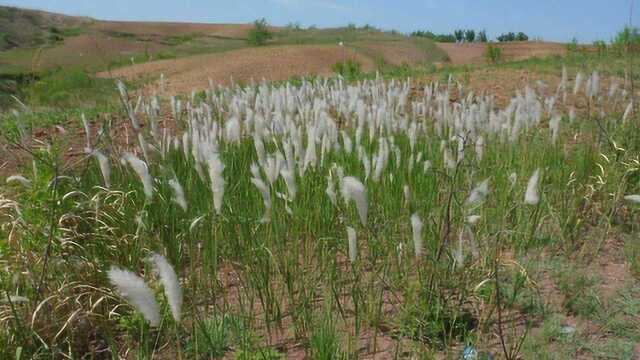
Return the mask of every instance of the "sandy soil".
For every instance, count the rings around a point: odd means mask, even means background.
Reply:
[[[372,70],[374,65],[372,60],[351,50],[346,50],[337,45],[302,45],[300,46],[276,46],[242,49],[216,54],[201,55],[178,59],[165,60],[136,65],[112,71],[111,76],[131,80],[158,77],[163,73],[167,81],[167,91],[172,94],[185,93],[206,88],[210,79],[216,84],[228,84],[232,82],[244,82],[259,81],[263,79],[272,81],[285,80],[293,76],[311,75],[315,74],[326,75],[332,73],[331,66],[347,57],[357,59],[363,66],[364,70]],[[101,73],[97,75],[107,77],[111,74]],[[158,86],[155,81],[152,86]]]
[[[504,60],[520,60],[536,56],[541,57],[557,54],[562,55],[566,50],[566,46],[558,43],[544,42],[513,42],[509,43],[496,44],[502,49]],[[478,64],[486,62],[484,55],[487,45],[478,43],[468,44],[442,43],[436,44],[448,54],[450,59],[453,64]]]

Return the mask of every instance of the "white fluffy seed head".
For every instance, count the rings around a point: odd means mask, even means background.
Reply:
[[[209,175],[211,182],[211,188],[213,196],[214,209],[219,216],[221,214],[223,195],[224,197],[225,182],[224,178],[222,174],[225,167],[220,158],[218,153],[214,153],[209,156],[208,161],[208,165]]]
[[[141,313],[151,326],[158,326],[160,322],[160,314],[158,305],[151,289],[147,286],[142,278],[132,272],[114,267],[108,271],[108,277],[112,285],[116,287],[117,291],[137,310]]]
[[[176,272],[164,256],[155,253],[150,256],[154,266],[154,270],[159,277],[164,289],[165,294],[172,313],[173,317],[176,322],[180,322],[183,297],[182,291]]]
[[[366,225],[367,221],[368,206],[365,186],[357,179],[354,177],[346,176],[341,181],[341,193],[343,197],[346,201],[354,201],[356,205],[357,211],[362,224],[362,225]]]
[[[486,179],[477,185],[471,192],[466,202],[469,205],[473,205],[479,203],[485,199],[489,192],[489,179]]]
[[[173,195],[172,200],[174,202],[182,208],[182,210],[186,212],[188,207],[183,188],[182,187],[177,178],[172,178],[168,182],[173,191]]]
[[[125,153],[123,158],[132,168],[136,173],[140,179],[143,185],[143,190],[147,200],[151,200],[153,196],[153,180],[148,170],[147,164],[143,161],[138,158],[134,155],[130,153]]]
[[[633,203],[640,204],[640,196],[639,194],[636,194],[632,195],[628,195],[623,198],[628,201]]]
[[[6,181],[7,184],[14,182],[20,183],[22,185],[26,187],[28,187],[31,185],[31,181],[21,175],[12,175],[7,178]]]
[[[413,236],[414,249],[416,257],[421,257],[423,252],[423,240],[422,235],[423,223],[418,214],[414,213],[411,217],[412,234]]]
[[[331,176],[327,176],[327,187],[325,191],[325,192],[329,198],[333,206],[337,206],[337,195],[336,195],[334,182]]]
[[[529,205],[537,205],[539,201],[538,187],[539,177],[539,169],[537,169],[529,179],[524,202]]]
[[[108,157],[96,149],[93,153],[97,160],[100,168],[104,183],[106,188],[111,188],[111,183],[110,178],[111,170],[110,163]]]
[[[349,258],[351,263],[355,262],[357,258],[357,242],[356,231],[351,227],[347,227],[347,231],[349,250]]]
[[[287,169],[281,169],[280,173],[285,182],[290,199],[293,200],[295,199],[297,193],[297,189],[295,173],[294,171],[290,171]]]
[[[251,178],[251,181],[261,194],[265,210],[262,220],[262,222],[269,222],[271,218],[271,205],[272,207],[270,190],[269,188],[262,179],[258,178]]]

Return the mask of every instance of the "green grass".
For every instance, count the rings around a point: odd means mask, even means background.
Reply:
[[[417,136],[414,151],[405,129],[394,132],[394,149],[380,181],[368,178],[356,152],[328,150],[321,163],[296,177],[298,194],[291,203],[275,195],[288,193],[282,177],[269,186],[272,201],[271,222],[262,222],[265,211],[262,198],[250,180],[250,165],[258,159],[251,137],[235,143],[219,142],[226,186],[221,214],[215,213],[207,168],[200,169],[191,153],[166,145],[148,117],[138,114],[147,123],[140,135],[157,150],[148,148],[148,168],[154,179],[154,198],[146,199],[136,173],[118,161],[123,146],[122,132],[108,132],[108,121],[97,120],[93,127],[105,126],[106,132],[92,144],[110,157],[112,186],[106,189],[95,157],[81,157],[74,167],[61,169],[69,139],[48,139],[50,146],[38,146],[20,173],[31,180],[31,186],[6,185],[0,199],[15,200],[20,212],[9,206],[0,209],[0,259],[9,271],[0,272],[0,290],[30,299],[12,307],[2,302],[4,332],[0,331],[2,355],[13,356],[19,347],[24,357],[45,358],[62,354],[77,358],[92,350],[88,344],[106,343],[114,353],[128,350],[140,357],[149,357],[162,348],[190,357],[236,356],[245,360],[286,358],[286,345],[271,343],[271,339],[286,336],[309,356],[320,359],[359,357],[366,338],[374,342],[392,339],[401,356],[459,355],[459,347],[468,344],[501,357],[500,348],[486,348],[495,338],[498,315],[507,319],[502,326],[507,347],[514,347],[523,339],[522,356],[546,358],[552,348],[560,359],[587,353],[596,358],[631,358],[633,344],[638,342],[638,277],[611,299],[603,299],[589,261],[600,254],[603,239],[621,233],[628,260],[633,264],[639,207],[622,202],[622,194],[640,193],[637,161],[640,145],[637,118],[624,125],[614,120],[603,121],[607,135],[617,147],[596,140],[601,128],[582,116],[571,125],[564,119],[557,145],[550,144],[547,119],[511,142],[487,133],[483,159],[477,161],[473,145],[454,169],[445,170],[441,146],[457,151],[446,129],[440,134],[431,120],[403,109],[400,114],[422,122],[426,130]],[[164,254],[180,275],[185,296],[183,323],[175,324],[155,282],[150,282],[161,303],[163,322],[159,329],[148,328],[139,314],[112,290],[104,272],[114,264],[151,278],[146,258],[151,251]],[[94,99],[109,99],[114,85],[74,72],[51,74],[32,85],[31,99],[52,111],[26,115],[28,130],[77,118],[79,111],[103,110]],[[340,201],[335,207],[325,193],[328,173],[338,176],[333,162],[366,184],[370,219],[362,226],[354,205]],[[213,93],[218,98],[210,116],[223,126],[238,105],[229,104],[231,89]],[[423,219],[425,256],[419,260],[414,256],[409,217],[415,212]],[[536,278],[547,270],[561,298],[559,309],[547,307]],[[540,204],[533,206],[522,204],[529,176],[540,167]],[[353,112],[344,113],[330,101],[326,111],[354,140]],[[491,190],[485,201],[472,207],[465,202],[471,189],[488,177]],[[345,226],[355,227],[358,238],[358,260],[349,264]],[[177,178],[189,202],[186,212],[173,202],[169,181]],[[377,152],[382,141],[364,131],[361,147],[370,156]],[[541,70],[558,68],[556,58],[500,66],[540,66]],[[285,148],[281,135],[264,141],[268,155]],[[418,151],[433,165],[425,174],[422,164],[409,165]],[[607,337],[594,342],[583,324],[593,324]],[[180,130],[189,129],[186,110],[171,123]],[[386,74],[390,77],[421,73],[413,68],[398,68]],[[431,75],[446,79],[451,72],[458,76],[470,69],[452,68]],[[15,120],[2,129],[3,136],[16,138]],[[578,320],[575,332],[566,332],[565,321],[570,316]],[[473,214],[482,216],[476,225],[465,224],[466,217]],[[50,311],[33,311],[46,298]],[[456,254],[459,238],[465,240],[463,255]],[[79,323],[87,323],[94,332],[82,332]],[[404,200],[404,185],[410,186],[410,199]],[[523,319],[525,326],[518,327],[512,317]],[[371,74],[361,74],[354,80],[371,79]],[[112,113],[124,117],[125,111],[111,108]],[[163,108],[171,107],[168,99],[161,99]],[[513,186],[509,180],[512,173],[518,174]],[[471,250],[471,235],[479,254]],[[211,98],[198,96],[196,103]]]

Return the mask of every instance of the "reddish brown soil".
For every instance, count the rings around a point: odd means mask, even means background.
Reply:
[[[509,43],[496,44],[502,51],[503,60],[521,60],[533,57],[542,57],[552,55],[562,55],[566,50],[566,46],[558,43],[544,42],[513,42]],[[485,55],[487,44],[478,43],[466,44],[444,43],[437,43],[438,46],[447,53],[452,63],[457,65],[464,64],[480,64],[486,62]]]
[[[374,57],[382,57],[385,62],[393,65],[412,64],[417,64],[427,60],[428,58],[427,54],[422,50],[410,42],[402,41],[369,41],[367,42],[359,42],[353,44],[356,48],[365,54],[369,55],[370,54]]]
[[[146,51],[152,54],[167,48],[167,47],[157,42],[145,42],[105,35],[106,34],[84,34],[78,36],[67,38],[62,45],[43,50],[42,53],[36,56],[37,67],[44,68],[83,66],[105,67],[109,66],[109,61],[115,59],[142,53]]]
[[[187,23],[144,22],[108,21],[98,21],[92,27],[101,31],[127,33],[138,35],[182,36],[180,35],[199,34],[235,38],[246,38],[247,32],[254,25],[250,24],[209,24]],[[271,29],[276,31],[276,28]]]
[[[210,78],[215,84],[227,84],[231,82],[246,82],[266,80],[272,81],[285,80],[293,76],[314,75],[327,75],[332,72],[331,66],[347,57],[355,59],[361,63],[366,71],[373,69],[373,61],[350,50],[346,50],[337,45],[301,45],[297,46],[274,46],[236,50],[223,53],[194,56],[185,58],[159,61],[131,66],[113,71],[111,74],[101,73],[97,75],[105,77],[111,76],[131,80],[145,78],[159,78],[160,74],[164,74],[167,81],[167,92],[174,94],[206,89]],[[149,86],[156,87],[158,81]]]

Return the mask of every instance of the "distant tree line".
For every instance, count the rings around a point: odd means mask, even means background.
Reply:
[[[460,43],[473,43],[471,42],[485,43],[489,41],[485,30],[477,31],[470,29],[457,29],[451,34],[438,34],[428,31],[418,30],[411,33],[411,36],[428,38],[437,42]],[[515,41],[528,41],[529,37],[525,33],[521,32],[516,33],[511,32],[500,35],[495,39],[500,42]]]
[[[512,32],[508,32],[501,35],[496,38],[499,42],[503,42],[522,41],[528,41],[529,39],[528,35],[522,32],[518,32],[517,34]]]

